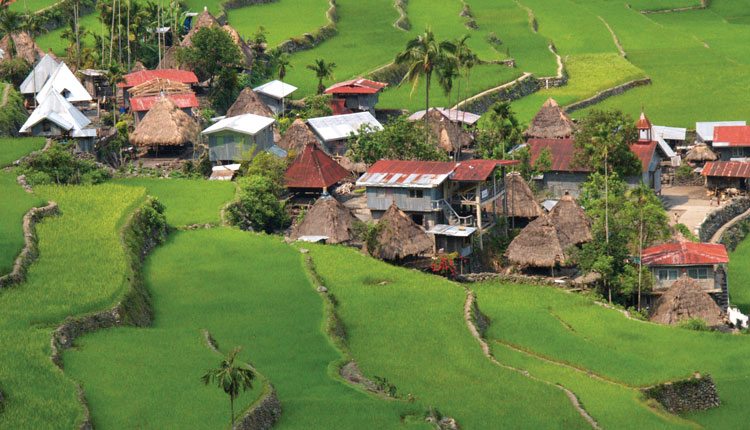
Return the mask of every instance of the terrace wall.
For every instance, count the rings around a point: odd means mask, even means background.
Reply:
[[[565,108],[566,112],[571,112],[585,108],[601,102],[606,99],[613,96],[619,95],[627,91],[636,87],[651,84],[651,78],[643,78],[628,82],[624,84],[599,92],[594,96],[584,100],[571,104]]]
[[[720,406],[721,403],[714,383],[710,375],[702,376],[696,373],[696,376],[686,380],[670,382],[654,386],[643,390],[644,394],[648,397],[656,400],[665,407],[665,409],[672,413],[679,413],[691,411],[711,409]]]
[[[750,198],[745,197],[736,199],[719,210],[711,213],[699,227],[699,237],[702,242],[708,242],[721,227],[736,217],[750,209]]]

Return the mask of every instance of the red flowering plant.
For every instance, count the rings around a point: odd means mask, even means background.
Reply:
[[[431,269],[433,273],[448,277],[450,278],[455,276],[457,273],[455,263],[455,257],[452,255],[444,255],[436,258],[431,264]]]

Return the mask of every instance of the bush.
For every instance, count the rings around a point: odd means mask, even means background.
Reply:
[[[679,223],[674,226],[674,227],[678,232],[684,236],[684,237],[692,242],[699,242],[699,240],[697,236],[684,224],[680,223]]]
[[[697,318],[693,318],[691,319],[685,320],[679,323],[679,327],[690,330],[699,331],[711,331],[707,324],[703,319]]]
[[[21,170],[27,177],[27,181],[32,185],[36,185],[53,183],[58,184],[96,184],[104,182],[111,177],[110,172],[102,168],[93,160],[79,157],[73,154],[72,149],[62,144],[55,144],[45,151],[32,154],[24,163]]]
[[[279,200],[282,189],[270,178],[259,175],[251,175],[238,180],[238,185],[240,189],[238,200],[229,205],[227,212],[229,222],[244,230],[261,231],[269,233],[285,228],[290,222],[283,203]]]
[[[675,178],[679,181],[688,181],[694,178],[696,175],[694,172],[692,167],[686,163],[682,163],[675,171]]]

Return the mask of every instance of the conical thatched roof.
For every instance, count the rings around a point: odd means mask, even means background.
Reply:
[[[571,195],[567,194],[562,197],[549,214],[550,220],[556,227],[564,249],[573,246],[588,242],[592,240],[591,225],[591,221],[580,206],[576,202]]]
[[[367,164],[363,162],[353,162],[350,158],[345,156],[342,156],[337,159],[337,161],[340,165],[347,170],[354,173],[361,174],[365,173],[367,170]]]
[[[705,144],[698,144],[688,151],[685,157],[685,160],[691,162],[697,162],[714,161],[718,159],[718,156]]]
[[[147,69],[144,64],[140,61],[135,61],[135,62],[132,68],[131,67],[130,73],[133,73],[141,71],[147,70]]]
[[[229,25],[225,25],[221,28],[227,32],[233,41],[238,47],[243,56],[243,60],[244,67],[248,69],[252,66],[254,54],[252,48],[243,40],[238,31]]]
[[[158,69],[170,69],[187,70],[191,69],[185,65],[180,64],[177,60],[177,51],[181,47],[174,45],[166,49],[158,66]]]
[[[130,136],[130,142],[137,146],[177,146],[186,144],[193,141],[200,131],[198,125],[192,117],[181,110],[168,97],[163,97],[149,110]]]
[[[569,256],[565,253],[566,247],[562,242],[557,229],[550,219],[548,215],[542,215],[524,228],[513,240],[508,247],[505,255],[511,263],[524,267],[531,267],[552,268],[559,264],[565,264]]]
[[[209,28],[214,27],[220,27],[220,23],[218,21],[206,8],[194,19],[192,27],[189,31],[184,37],[180,46],[187,47],[193,46],[191,40],[194,35],[201,29],[207,27]]]
[[[250,113],[251,114],[273,118],[275,116],[273,112],[260,98],[251,88],[244,88],[238,96],[236,100],[228,110],[226,114],[227,117],[237,116]]]
[[[650,316],[650,321],[665,324],[676,324],[682,321],[696,318],[704,320],[710,326],[722,325],[724,321],[721,309],[707,293],[691,278],[683,276],[672,284],[670,288],[657,300]]]
[[[295,226],[291,234],[291,238],[295,240],[302,236],[327,236],[328,238],[326,242],[335,244],[350,242],[353,238],[353,227],[356,220],[351,211],[333,197],[329,196],[319,198],[305,215],[303,219],[299,224]]]
[[[428,122],[430,133],[436,144],[439,148],[447,152],[452,152],[456,150],[460,147],[464,147],[470,145],[472,141],[472,135],[456,123],[451,121],[437,109],[430,109],[427,114]]]
[[[304,121],[298,118],[291,124],[283,135],[278,143],[278,146],[289,152],[301,153],[307,144],[317,144],[318,141],[315,135],[306,124]]]
[[[540,216],[544,213],[542,209],[535,199],[532,191],[519,172],[511,172],[506,175],[505,180],[505,187],[507,195],[507,205],[508,211],[507,216],[511,217],[526,218],[535,218]],[[496,205],[496,213],[503,214],[503,204]]]
[[[382,227],[376,239],[378,246],[376,250],[371,250],[372,255],[384,260],[399,260],[407,257],[423,255],[432,251],[433,245],[433,239],[407,215],[393,203],[377,223]]]
[[[21,57],[29,64],[34,65],[38,59],[44,58],[45,52],[38,47],[32,37],[27,32],[23,31],[16,34],[12,35],[15,48],[15,53],[10,53],[9,41],[11,36],[7,35],[0,39],[0,48],[3,52],[3,55],[0,61],[7,60],[13,58]]]
[[[566,138],[573,136],[575,125],[571,119],[553,98],[549,98],[543,105],[539,111],[532,120],[524,135],[528,138],[539,138],[543,139]]]

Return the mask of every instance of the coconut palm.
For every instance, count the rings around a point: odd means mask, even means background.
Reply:
[[[283,81],[287,73],[287,69],[292,67],[289,54],[279,50],[277,50],[272,52],[272,63],[277,72],[278,79]]]
[[[472,51],[467,42],[470,37],[469,35],[464,35],[455,42],[455,50],[454,55],[458,65],[459,71],[463,71],[465,73],[467,84],[467,88],[469,87],[471,70],[477,63],[479,61],[477,55]],[[457,95],[458,103],[460,103],[460,80],[458,81]]]
[[[12,37],[17,34],[22,30],[23,24],[22,16],[19,12],[13,11],[6,7],[0,11],[0,31],[4,36],[8,36],[8,51],[9,59],[16,55],[16,49],[15,42]]]
[[[201,378],[205,385],[209,385],[213,382],[226,393],[230,396],[230,404],[231,426],[234,427],[234,400],[238,397],[240,390],[245,391],[252,388],[252,383],[255,377],[255,373],[249,366],[235,363],[235,359],[241,348],[237,347],[226,356],[225,356],[217,368],[207,370],[205,374]]]
[[[318,82],[317,93],[322,95],[325,90],[325,87],[322,80],[326,79],[333,78],[333,71],[337,65],[332,62],[327,62],[322,59],[316,59],[313,64],[307,65],[306,68],[315,72]]]
[[[398,54],[395,59],[395,63],[399,65],[407,65],[407,71],[399,85],[408,82],[412,82],[412,95],[415,90],[421,77],[424,76],[426,88],[425,103],[425,108],[426,114],[429,110],[429,97],[432,74],[435,70],[444,60],[446,56],[452,54],[455,50],[455,45],[447,41],[438,42],[435,38],[434,34],[430,28],[427,28],[424,33],[409,41],[406,46],[405,50]],[[425,120],[426,138],[429,139],[428,115],[425,114]]]

